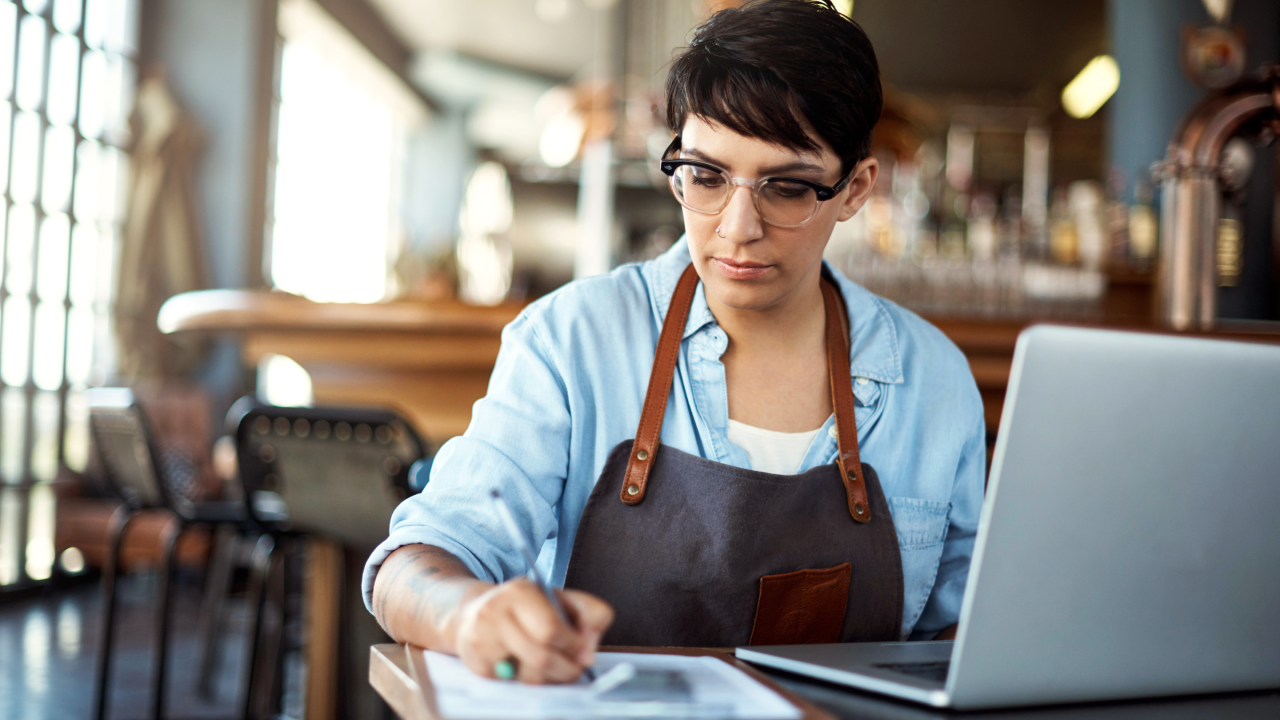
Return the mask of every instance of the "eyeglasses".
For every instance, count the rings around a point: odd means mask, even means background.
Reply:
[[[768,177],[756,180],[731,176],[724,170],[704,162],[678,159],[664,159],[659,163],[662,172],[668,175],[673,194],[679,203],[693,212],[712,215],[720,213],[729,204],[736,186],[751,188],[754,205],[762,220],[775,227],[788,228],[800,227],[808,223],[816,213],[820,202],[832,199],[847,186],[852,176],[846,175],[836,186],[828,186],[799,178],[787,177]],[[678,135],[664,153],[664,158],[678,150],[681,139]]]

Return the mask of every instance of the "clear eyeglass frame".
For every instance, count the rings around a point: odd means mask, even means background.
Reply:
[[[746,187],[751,189],[754,207],[764,222],[778,228],[793,228],[805,226],[816,214],[820,203],[832,199],[850,183],[852,173],[847,174],[833,187],[800,178],[784,176],[771,176],[758,179],[734,177],[722,168],[700,161],[672,158],[668,157],[679,149],[681,137],[676,136],[663,155],[660,165],[661,171],[667,175],[673,195],[680,205],[698,214],[715,215],[723,211],[731,201],[735,187]],[[782,182],[804,186],[814,191],[814,201],[808,215],[800,222],[785,223],[769,219],[769,211],[760,202],[761,189],[766,187],[771,182]],[[720,174],[725,180],[725,192],[720,206],[714,209],[691,206],[684,198],[679,188],[677,174],[681,167],[697,168]]]

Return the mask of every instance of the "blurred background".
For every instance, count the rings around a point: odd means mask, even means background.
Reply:
[[[361,437],[420,439],[420,449],[380,466],[399,494],[419,490],[409,464],[464,429],[491,370],[500,330],[526,303],[572,280],[659,255],[682,235],[682,216],[655,161],[672,138],[661,111],[666,67],[720,0],[0,0],[0,479],[0,716],[81,717],[91,710],[103,607],[93,583],[119,570],[122,622],[143,623],[117,667],[112,712],[142,714],[150,659],[150,597],[166,589],[166,543],[189,525],[176,544],[175,657],[207,655],[220,627],[229,646],[199,668],[174,660],[169,703],[185,716],[238,714],[254,659],[281,668],[250,713],[370,717],[382,712],[363,678],[362,650],[377,637],[352,591],[367,544],[298,521],[271,529],[263,517],[289,517],[283,477],[299,487],[324,470],[261,448],[269,434],[318,443],[320,420]],[[881,65],[886,105],[873,139],[882,170],[870,202],[832,235],[826,258],[854,280],[936,322],[967,354],[986,403],[989,438],[994,441],[1016,332],[1038,319],[1234,336],[1280,333],[1280,222],[1276,151],[1280,7],[1274,0],[836,1],[871,37]],[[99,450],[92,388],[125,387],[146,419],[136,468],[164,489],[148,503]],[[286,551],[279,582],[277,650],[263,661],[251,641],[253,576],[255,543],[265,535]],[[341,420],[264,409],[312,407],[388,408],[395,418]],[[239,503],[242,516],[222,524],[194,522],[181,509],[209,502]],[[112,571],[112,544],[121,507],[141,514],[119,537],[124,553]],[[316,590],[315,557],[329,558],[333,586]],[[332,605],[331,646],[313,623]],[[257,479],[245,479],[245,452],[262,462]],[[73,694],[59,689],[73,675],[87,683]],[[267,431],[240,430],[261,416]],[[212,567],[227,575],[210,591]]]

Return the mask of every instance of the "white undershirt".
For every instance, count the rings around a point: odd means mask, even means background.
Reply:
[[[790,433],[767,430],[729,419],[728,424],[728,434],[729,440],[743,449],[748,455],[752,469],[773,474],[792,475],[796,474],[811,444],[822,428],[818,428],[808,432]]]

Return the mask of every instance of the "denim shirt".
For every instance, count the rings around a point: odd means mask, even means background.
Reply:
[[[635,436],[659,335],[678,278],[691,260],[684,238],[656,260],[622,266],[607,275],[575,281],[529,305],[503,332],[501,346],[486,396],[475,403],[469,429],[439,449],[425,491],[402,502],[392,517],[389,537],[370,555],[363,578],[364,599],[370,607],[374,575],[388,554],[404,544],[423,543],[438,546],[457,556],[478,578],[499,583],[523,575],[528,569],[492,511],[488,491],[498,487],[540,553],[536,563],[553,584],[562,587],[581,516],[611,448]],[[828,266],[847,304],[851,338],[850,359],[861,460],[877,470],[899,539],[905,585],[902,637],[929,637],[957,621],[973,548],[984,486],[985,430],[981,399],[965,357],[942,333],[916,315],[865,290]],[[747,452],[729,441],[727,387],[721,358],[729,341],[711,312],[699,282],[686,327],[661,433],[662,444],[721,463],[749,469]],[[799,471],[836,462],[833,416],[810,445]]]

